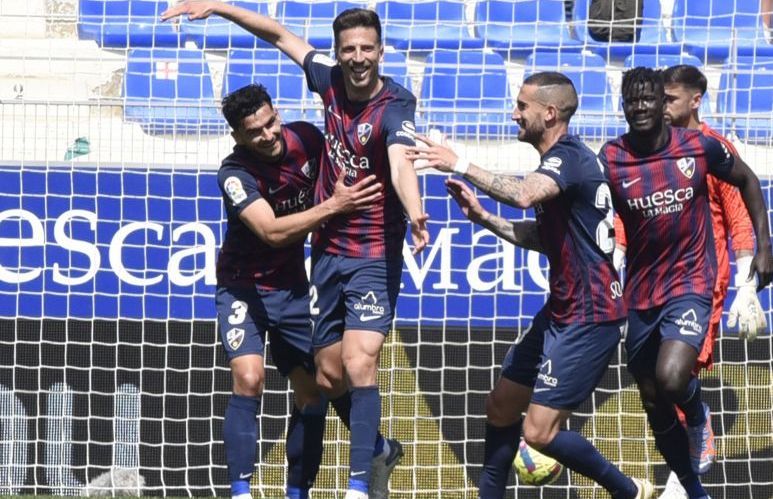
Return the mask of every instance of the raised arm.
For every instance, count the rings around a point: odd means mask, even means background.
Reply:
[[[270,205],[265,199],[261,198],[250,204],[241,211],[240,218],[258,237],[271,247],[283,247],[306,237],[306,235],[336,214],[368,209],[380,195],[381,184],[376,182],[376,178],[372,175],[352,186],[348,187],[343,183],[344,172],[338,179],[334,193],[329,199],[304,211],[280,217],[276,217]]]
[[[544,248],[540,240],[535,221],[511,221],[491,213],[483,208],[473,192],[465,183],[455,179],[446,179],[446,185],[447,191],[455,200],[466,217],[471,221],[488,229],[501,238],[519,247],[544,253]]]
[[[182,15],[187,15],[189,20],[204,19],[214,14],[229,20],[267,42],[272,44],[302,67],[306,55],[314,48],[308,43],[271,18],[230,4],[212,0],[202,1],[187,0],[171,7],[160,15],[163,21]]]
[[[459,174],[498,201],[520,208],[530,208],[536,204],[554,198],[560,194],[560,188],[554,180],[546,175],[538,173],[531,173],[522,179],[513,175],[494,174],[471,163],[466,158],[460,158],[450,147],[438,144],[423,135],[415,138],[424,143],[427,147],[416,146],[407,149],[407,158],[414,161],[423,160],[427,167],[431,167],[444,172]]]

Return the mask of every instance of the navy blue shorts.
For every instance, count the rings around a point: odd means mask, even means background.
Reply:
[[[345,330],[360,330],[380,332],[385,335],[389,332],[393,320],[396,302],[400,287],[402,270],[402,258],[379,259],[357,258],[321,252],[312,256],[311,283],[312,308],[311,312],[314,323],[313,346],[319,348],[341,341]]]
[[[265,336],[268,331],[273,362],[282,376],[287,376],[294,368],[299,366],[310,372],[314,372],[313,352],[311,346],[312,325],[309,310],[310,299],[308,291],[305,287],[297,290],[265,290],[254,287],[248,288],[228,288],[219,286],[216,291],[216,303],[220,336],[228,362],[241,355],[254,354],[265,356]]]
[[[531,402],[555,409],[574,410],[592,394],[608,367],[611,358],[619,343],[625,320],[601,323],[560,325],[550,320],[546,306],[536,315],[528,328],[521,331],[506,355],[502,365],[501,376],[514,382],[534,388]]]
[[[628,370],[632,373],[654,372],[660,345],[664,340],[675,340],[690,344],[699,354],[708,331],[712,307],[712,298],[689,294],[668,300],[665,304],[645,310],[628,310],[628,332],[625,343],[627,355]]]

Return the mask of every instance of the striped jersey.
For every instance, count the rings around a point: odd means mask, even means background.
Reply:
[[[314,235],[312,242],[313,249],[346,256],[368,258],[381,258],[401,255],[406,229],[404,209],[392,184],[387,149],[392,144],[414,145],[415,128],[414,124],[416,100],[410,92],[387,77],[383,77],[384,86],[376,96],[365,102],[352,102],[347,98],[341,69],[334,60],[324,54],[311,51],[303,63],[310,90],[318,93],[323,100],[325,119],[325,142],[326,154],[323,158],[316,190],[316,202],[324,201],[332,195],[339,175],[344,168],[348,185],[374,174],[382,186],[382,195],[371,209],[337,216],[326,222]]]
[[[536,172],[546,175],[555,181],[561,190],[560,196],[534,206],[540,240],[545,249],[550,266],[549,278],[550,294],[548,301],[551,318],[558,323],[597,323],[617,320],[626,316],[621,284],[611,258],[614,247],[613,213],[610,190],[596,156],[578,137],[565,135],[542,156],[541,163]]]
[[[627,134],[606,143],[599,153],[599,159],[606,168],[615,207],[623,223],[627,242],[625,296],[629,309],[644,310],[664,304],[669,299],[688,294],[695,294],[710,298],[715,284],[717,266],[708,200],[708,173],[725,179],[734,163],[734,157],[724,144],[695,130],[668,127],[668,141],[662,148],[647,154],[637,153],[630,145]]]
[[[268,202],[277,217],[303,211],[314,205],[314,187],[324,146],[322,133],[313,125],[303,122],[295,122],[281,126],[281,139],[284,144],[284,156],[274,164],[258,158],[246,148],[238,145],[234,147],[233,153],[224,159],[218,173],[218,181],[223,197],[227,218],[227,228],[217,262],[217,281],[219,286],[256,286],[267,289],[295,289],[299,286],[309,286],[304,264],[304,241],[300,240],[282,248],[273,248],[259,238],[240,218],[240,213],[253,202],[263,198]]]

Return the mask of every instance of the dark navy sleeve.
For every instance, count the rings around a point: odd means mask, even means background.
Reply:
[[[218,172],[218,183],[225,200],[226,211],[239,215],[248,205],[262,197],[259,191],[256,179],[242,167],[226,163],[222,166]]]
[[[543,156],[540,164],[536,171],[553,179],[562,191],[566,191],[582,182],[583,178],[583,169],[587,166],[581,164],[581,155],[579,158],[577,152],[565,147],[558,146],[552,148]]]
[[[416,101],[414,96],[410,95],[395,100],[389,103],[384,113],[383,124],[386,140],[387,147],[393,144],[402,144],[408,146],[415,146],[415,119]]]
[[[703,144],[706,154],[707,163],[709,172],[721,179],[726,178],[733,166],[735,161],[735,157],[722,142],[712,137],[701,135],[700,139]]]
[[[303,67],[307,80],[307,84],[310,91],[320,94],[324,94],[331,85],[332,80],[331,76],[332,70],[337,64],[336,61],[327,55],[317,51],[311,51],[306,56],[304,60]]]

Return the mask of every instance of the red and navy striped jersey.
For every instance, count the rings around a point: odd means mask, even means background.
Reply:
[[[613,265],[614,235],[611,194],[606,179],[594,153],[577,136],[564,136],[542,156],[537,172],[548,176],[556,182],[561,190],[559,196],[534,206],[539,235],[550,265],[549,280],[550,286],[549,307],[552,320],[558,323],[597,323],[623,319],[627,313],[622,294],[622,286]]]
[[[281,126],[281,137],[284,143],[284,156],[274,164],[259,159],[247,149],[237,145],[231,154],[224,159],[218,173],[218,181],[223,197],[227,218],[227,228],[217,262],[217,281],[219,286],[256,286],[267,289],[295,289],[299,286],[309,286],[304,264],[304,244],[302,240],[281,248],[273,248],[259,238],[238,216],[252,202],[262,198],[269,203],[277,217],[303,211],[314,205],[314,187],[320,161],[324,151],[324,140],[321,132],[313,125],[303,122],[295,122]]]
[[[400,255],[405,237],[406,223],[404,210],[392,184],[387,149],[392,144],[414,145],[416,99],[410,92],[387,77],[383,77],[384,86],[376,96],[365,102],[352,102],[347,98],[341,69],[333,59],[321,53],[311,52],[305,57],[304,66],[309,88],[320,95],[324,104],[326,155],[322,161],[316,191],[317,203],[331,197],[340,172],[344,167],[348,185],[374,174],[382,185],[382,196],[370,210],[337,216],[325,223],[313,236],[312,243],[315,249],[351,257],[376,258]]]
[[[725,178],[734,164],[734,157],[722,143],[695,130],[669,127],[669,138],[665,146],[648,154],[638,154],[628,143],[628,133],[605,144],[598,155],[605,168],[612,190],[614,205],[622,220],[627,240],[625,297],[629,309],[644,310],[664,304],[669,299],[692,293],[711,298],[716,276],[716,260],[708,199],[707,174],[711,173],[720,178]]]

